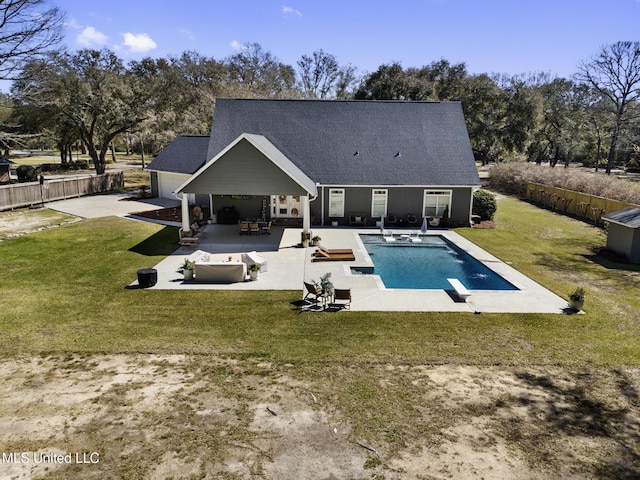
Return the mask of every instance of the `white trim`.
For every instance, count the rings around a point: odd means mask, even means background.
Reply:
[[[345,188],[330,188],[328,197],[329,199],[329,210],[328,214],[329,218],[344,218],[345,200]],[[340,207],[342,212],[338,215],[332,214],[332,192],[340,196],[341,202]]]
[[[479,185],[433,185],[429,184],[425,185],[371,185],[358,185],[336,184],[317,184],[321,187],[336,188],[374,188],[378,189],[401,188],[413,188],[436,189],[470,188],[478,189],[481,188]]]
[[[448,201],[447,205],[449,210],[448,214],[450,219],[452,216],[452,205],[453,191],[451,190],[439,188],[425,188],[423,192],[423,197],[422,216],[427,216],[425,211],[427,206],[426,202],[427,194],[431,192],[438,197],[444,197],[448,195]],[[436,215],[438,208],[438,202],[436,205]]]
[[[371,218],[383,218],[387,216],[388,200],[388,189],[380,189],[373,188],[371,191]],[[380,195],[384,194],[384,209],[383,214],[379,215],[374,212],[376,192]]]

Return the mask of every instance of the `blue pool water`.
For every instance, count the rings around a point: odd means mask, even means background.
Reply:
[[[468,290],[518,290],[513,285],[458,247],[443,237],[437,235],[421,236],[422,242],[414,243],[405,238],[397,237],[395,242],[386,242],[381,235],[359,235],[374,264],[374,268],[364,269],[352,268],[358,273],[379,275],[387,289],[441,289],[448,290],[452,288],[446,278],[457,278]]]

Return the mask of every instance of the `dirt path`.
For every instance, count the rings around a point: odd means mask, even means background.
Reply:
[[[267,363],[224,359],[213,356],[157,355],[110,355],[33,358],[0,361],[0,478],[231,478],[306,479],[380,478],[393,479],[547,479],[632,478],[640,473],[640,371],[571,374],[542,368],[539,372],[464,366],[378,366],[371,369],[367,380],[379,389],[379,408],[366,405],[354,415],[346,395],[353,372],[337,367],[333,378],[300,381],[293,366],[275,367]],[[398,407],[385,410],[386,400]]]

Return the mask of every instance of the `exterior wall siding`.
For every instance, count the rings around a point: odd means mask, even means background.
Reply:
[[[303,195],[307,192],[247,141],[243,140],[237,144],[222,157],[216,161],[215,168],[205,172],[188,186],[187,190],[191,193],[205,194],[209,193],[229,195],[261,195],[282,194]]]
[[[387,189],[387,215],[393,214],[405,222],[407,215],[412,214],[420,218],[423,211],[425,189],[446,190],[452,190],[449,224],[451,226],[469,226],[472,191],[472,187],[400,187],[388,186],[372,187],[334,186],[319,188],[318,197],[310,205],[312,223],[319,225],[324,218],[324,225],[329,225],[335,220],[341,225],[349,225],[349,214],[366,214],[368,225],[373,226],[379,218],[371,218],[372,202],[372,190]],[[329,217],[329,188],[344,188],[345,194],[344,218]]]
[[[607,248],[626,257],[633,263],[640,263],[640,229],[634,229],[611,222],[609,224],[607,239]]]

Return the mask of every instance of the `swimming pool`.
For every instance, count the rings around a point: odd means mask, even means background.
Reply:
[[[421,242],[414,242],[409,238],[396,236],[394,242],[387,242],[382,235],[361,234],[360,237],[375,267],[364,268],[352,267],[352,272],[358,274],[370,274],[379,275],[386,288],[395,289],[439,289],[450,290],[451,286],[446,278],[457,278],[468,290],[518,290],[516,287],[441,235],[426,235],[420,237]]]

